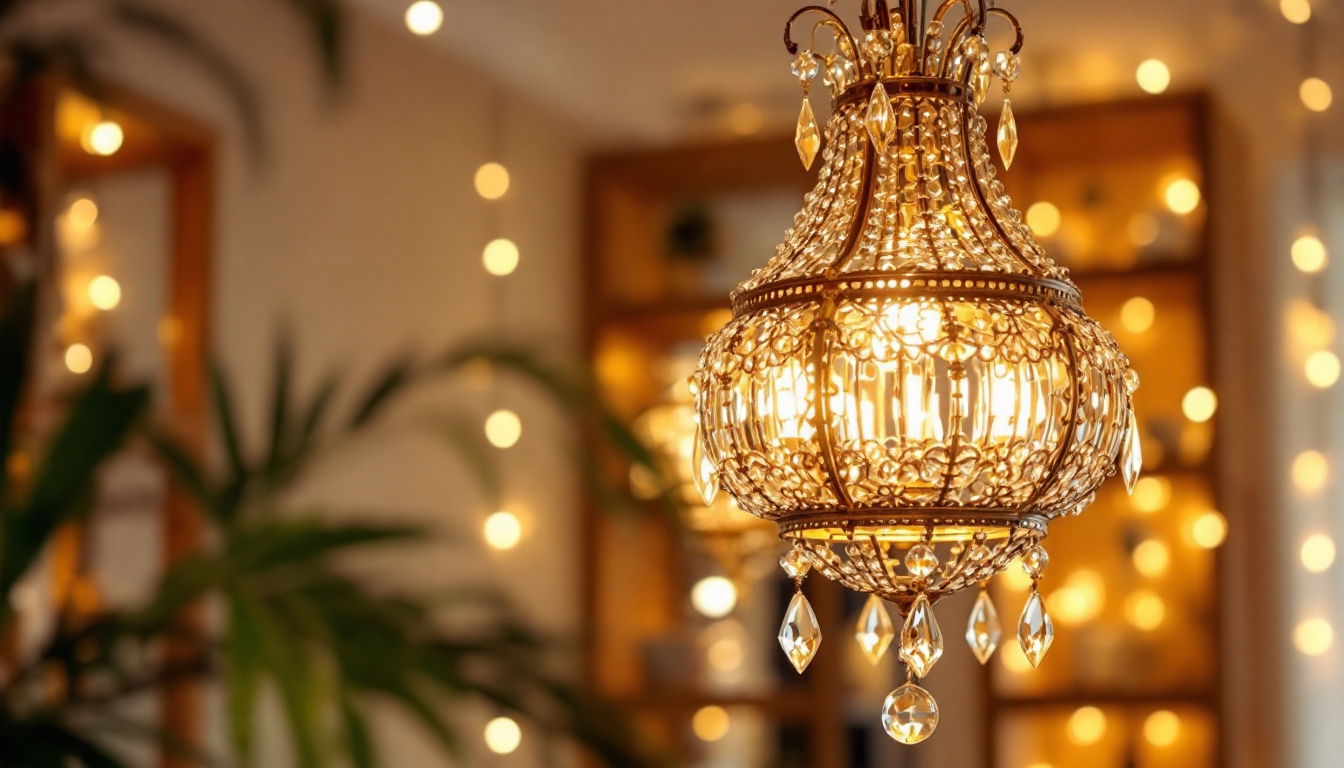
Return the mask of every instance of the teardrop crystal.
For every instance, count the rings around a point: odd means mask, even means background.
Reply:
[[[982,665],[987,663],[997,648],[1002,636],[1001,624],[995,607],[987,590],[982,590],[973,608],[969,618],[966,633],[966,639],[973,652]]]
[[[1053,622],[1047,612],[1039,591],[1033,590],[1025,606],[1021,616],[1018,631],[1018,639],[1024,654],[1033,668],[1037,668],[1052,644],[1054,637]]]
[[[709,458],[704,446],[703,432],[697,430],[692,457],[693,479],[695,486],[706,506],[712,506],[719,491],[719,480],[718,473],[713,463]]]
[[[870,595],[860,615],[856,630],[856,638],[870,662],[876,665],[885,653],[895,636],[895,630],[888,611],[881,599],[875,595]]]
[[[1011,167],[1018,145],[1018,134],[1010,99],[1005,99],[998,126],[998,145],[1005,170]]]
[[[874,86],[867,109],[865,124],[869,135],[878,153],[883,153],[896,134],[896,116],[886,91],[882,84],[878,83]]]
[[[898,688],[887,697],[883,705],[882,718],[883,727],[892,738],[899,742],[909,745],[920,743],[932,735],[938,723],[939,716],[938,707],[934,699],[926,690],[912,683],[908,683]]]
[[[814,657],[821,643],[822,635],[815,613],[806,598],[800,592],[795,594],[789,605],[779,631],[778,639],[783,650],[797,672],[802,673]]]
[[[1126,438],[1121,455],[1121,472],[1128,492],[1132,494],[1137,483],[1142,469],[1142,450],[1137,418],[1131,409],[1129,416]]]
[[[920,594],[910,608],[902,629],[900,643],[900,658],[906,663],[917,678],[926,677],[943,653],[944,647],[943,638],[931,605],[926,595]]]
[[[807,98],[804,97],[795,135],[795,144],[805,169],[810,169],[821,146],[821,137],[810,102]]]

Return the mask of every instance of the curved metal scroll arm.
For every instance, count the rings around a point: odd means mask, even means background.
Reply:
[[[784,40],[786,48],[790,54],[798,54],[798,43],[793,40],[792,32],[795,21],[810,13],[823,16],[816,24],[829,27],[835,35],[838,45],[845,49],[845,53],[851,60],[858,61],[857,46],[845,23],[837,14],[825,7],[812,5],[801,8],[790,17],[785,25]],[[812,34],[815,36],[815,26]]]

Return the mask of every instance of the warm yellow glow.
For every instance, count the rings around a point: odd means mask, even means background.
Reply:
[[[1308,450],[1300,453],[1294,459],[1291,470],[1292,478],[1295,485],[1300,491],[1310,493],[1319,491],[1325,486],[1329,475],[1329,461],[1323,453],[1313,450]]]
[[[1067,724],[1067,734],[1070,741],[1079,746],[1087,746],[1095,744],[1104,737],[1107,727],[1107,719],[1104,713],[1096,707],[1087,706],[1075,710],[1069,718]]]
[[[706,649],[706,656],[711,666],[716,670],[722,672],[730,672],[739,668],[743,662],[744,654],[741,642],[734,638],[724,638],[714,642]]]
[[[28,225],[26,216],[16,208],[5,207],[0,209],[0,245],[14,245],[22,241],[28,235]]]
[[[693,607],[705,617],[714,619],[723,618],[732,612],[737,602],[737,591],[732,581],[721,576],[712,576],[701,579],[692,587],[691,598]]]
[[[514,548],[520,541],[522,534],[522,527],[521,522],[515,514],[507,511],[497,511],[487,517],[483,527],[483,535],[488,545],[495,549],[506,550]]]
[[[696,736],[703,741],[710,742],[718,741],[726,736],[731,726],[730,716],[726,710],[719,706],[711,705],[699,709],[692,718],[692,729]]]
[[[1312,15],[1312,7],[1309,0],[1280,0],[1279,5],[1280,12],[1287,21],[1299,25],[1304,24],[1309,21]]]
[[[1187,419],[1193,422],[1200,423],[1208,421],[1215,414],[1217,407],[1217,398],[1214,392],[1206,387],[1201,386],[1193,388],[1186,393],[1182,401],[1182,410]]]
[[[521,437],[522,427],[519,417],[512,411],[503,409],[493,412],[487,419],[485,425],[485,433],[489,442],[497,448],[506,449],[516,444]]]
[[[1037,762],[1029,765],[1028,768],[1054,768],[1054,766],[1048,763],[1042,762]]]
[[[72,229],[81,232],[87,231],[96,223],[99,213],[98,205],[91,199],[83,197],[75,200],[68,207],[66,217],[67,222]]]
[[[1026,220],[1033,233],[1040,237],[1047,238],[1052,236],[1058,231],[1062,219],[1060,210],[1052,203],[1044,201],[1031,204],[1026,213]]]
[[[1195,518],[1190,527],[1190,539],[1196,546],[1206,549],[1213,549],[1219,547],[1225,540],[1227,533],[1227,523],[1225,517],[1220,513],[1214,510],[1208,510]]]
[[[412,33],[423,36],[432,34],[441,28],[444,17],[442,8],[432,0],[418,0],[408,7],[405,13],[405,22],[407,27]]]
[[[88,287],[88,294],[90,301],[97,309],[106,311],[115,308],[121,301],[121,287],[115,279],[106,275],[100,275],[91,280]]]
[[[1146,476],[1139,479],[1130,497],[1130,504],[1137,511],[1144,514],[1151,514],[1165,509],[1171,501],[1171,482],[1165,477]]]
[[[1141,630],[1148,631],[1156,629],[1164,622],[1166,610],[1165,604],[1161,597],[1152,590],[1137,590],[1127,598],[1124,607],[1124,611],[1126,618],[1132,625]]]
[[[1143,728],[1144,737],[1152,745],[1158,747],[1165,747],[1170,746],[1178,740],[1181,730],[1181,721],[1178,715],[1169,710],[1159,710],[1149,715],[1145,720]]]
[[[1007,672],[1014,675],[1022,675],[1032,672],[1034,668],[1023,652],[1019,643],[1015,642],[1007,642],[1002,645],[998,652],[1002,665]]]
[[[1105,603],[1105,585],[1101,576],[1095,571],[1088,569],[1080,569],[1070,574],[1063,585],[1049,594],[1047,598],[1047,606],[1049,611],[1059,623],[1068,626],[1076,626],[1096,618],[1103,610]]]
[[[124,139],[124,133],[122,128],[117,122],[105,119],[87,126],[81,134],[81,145],[85,151],[91,154],[102,156],[109,156],[115,154],[122,146]]]
[[[497,754],[509,754],[515,751],[520,745],[522,737],[521,729],[516,721],[508,717],[499,717],[490,721],[485,727],[483,736],[488,749]]]
[[[1324,244],[1319,238],[1313,235],[1303,235],[1296,239],[1291,248],[1291,255],[1294,265],[1301,271],[1305,273],[1316,273],[1322,270],[1328,263],[1328,254]]]
[[[1334,542],[1330,536],[1323,534],[1316,534],[1307,538],[1303,543],[1300,550],[1300,559],[1305,569],[1313,573],[1321,573],[1327,570],[1333,565],[1336,555],[1336,548]]]
[[[1309,656],[1320,656],[1329,651],[1333,644],[1333,628],[1329,621],[1322,618],[1310,618],[1298,624],[1294,632],[1294,642],[1298,650],[1302,653]]]
[[[1305,375],[1310,384],[1318,388],[1324,389],[1334,385],[1340,376],[1340,362],[1338,358],[1332,351],[1322,350],[1309,355],[1305,364]]]
[[[1172,212],[1183,215],[1193,212],[1199,205],[1202,197],[1200,187],[1193,181],[1186,178],[1179,178],[1170,182],[1166,187],[1163,194],[1166,205]]]
[[[733,108],[729,114],[729,123],[733,132],[740,136],[750,136],[759,133],[764,125],[764,114],[759,106],[751,103],[742,103]]]
[[[1155,307],[1151,300],[1141,296],[1129,298],[1122,306],[1121,313],[1121,323],[1125,330],[1134,334],[1140,334],[1149,330],[1155,321]]]
[[[1140,543],[1134,550],[1132,554],[1132,561],[1136,570],[1142,575],[1149,578],[1158,578],[1165,575],[1169,571],[1171,558],[1169,549],[1165,543],[1157,539],[1149,539]]]
[[[520,253],[516,243],[503,237],[489,242],[483,251],[483,265],[490,274],[496,276],[506,276],[514,272],[520,262]]]
[[[1331,86],[1325,81],[1319,78],[1311,77],[1302,82],[1299,89],[1299,93],[1302,103],[1310,110],[1316,112],[1323,112],[1329,109],[1333,101],[1333,94]]]
[[[92,352],[86,344],[76,343],[67,348],[64,355],[64,361],[68,370],[76,374],[82,374],[87,372],[91,369],[93,362]]]
[[[501,164],[494,162],[490,162],[481,166],[476,172],[474,182],[477,193],[482,197],[488,200],[496,200],[501,198],[508,192],[510,185],[510,176],[508,170]]]
[[[1012,592],[1026,592],[1032,584],[1032,578],[1021,565],[1020,560],[1015,561],[994,580]]]
[[[1152,245],[1157,239],[1160,233],[1160,224],[1154,216],[1147,214],[1137,214],[1131,218],[1128,224],[1127,231],[1132,244],[1141,248]]]
[[[1159,94],[1167,90],[1171,81],[1171,74],[1169,68],[1163,61],[1156,59],[1149,59],[1142,62],[1136,70],[1136,79],[1140,87],[1146,92],[1152,94]]]

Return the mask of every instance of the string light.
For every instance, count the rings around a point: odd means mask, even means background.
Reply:
[[[433,34],[441,28],[444,17],[442,8],[432,0],[419,0],[410,5],[405,12],[405,23],[409,30],[416,35],[425,36]]]
[[[1126,301],[1121,307],[1121,324],[1129,333],[1140,334],[1149,330],[1155,321],[1155,307],[1152,301],[1142,296],[1136,296]]]
[[[64,362],[69,371],[76,374],[82,374],[87,372],[91,369],[93,361],[92,352],[88,346],[82,343],[77,343],[68,347],[64,355]]]
[[[1029,207],[1026,214],[1026,220],[1033,233],[1041,237],[1046,238],[1053,236],[1058,230],[1062,221],[1061,213],[1057,206],[1047,201],[1042,201],[1034,204]]]
[[[1144,514],[1151,514],[1165,509],[1170,502],[1171,494],[1171,484],[1169,480],[1163,477],[1149,476],[1141,478],[1135,486],[1130,498],[1131,506],[1137,511]]]
[[[1321,350],[1310,355],[1305,362],[1305,374],[1309,383],[1318,388],[1324,389],[1333,386],[1339,378],[1340,372],[1340,362],[1338,358],[1333,352],[1326,350]]]
[[[715,742],[726,736],[731,726],[731,720],[728,712],[720,706],[713,705],[700,708],[692,717],[692,730],[699,739],[706,742]]]
[[[124,132],[119,123],[106,119],[86,126],[81,136],[81,146],[87,153],[100,156],[110,156],[114,154],[122,147],[124,140]]]
[[[1323,112],[1329,109],[1333,101],[1333,94],[1331,86],[1325,81],[1316,77],[1311,77],[1304,80],[1301,84],[1299,90],[1300,99],[1306,108],[1314,112]]]
[[[1329,621],[1322,618],[1311,618],[1303,621],[1296,626],[1294,633],[1294,642],[1298,650],[1306,656],[1320,656],[1329,651],[1333,644],[1333,628]]]
[[[1075,710],[1068,719],[1067,726],[1067,734],[1070,741],[1079,746],[1087,746],[1095,744],[1104,737],[1107,727],[1107,719],[1104,713],[1096,707],[1086,706]]]
[[[479,167],[474,178],[475,189],[480,196],[487,200],[497,200],[503,197],[508,191],[510,187],[510,175],[506,167],[496,162],[488,162]]]
[[[506,238],[497,238],[489,243],[483,251],[483,263],[485,268],[491,275],[503,277],[512,274],[516,269],[520,260],[520,250],[514,242]]]
[[[1300,453],[1295,457],[1291,469],[1292,478],[1294,483],[1299,490],[1308,493],[1319,491],[1324,487],[1328,479],[1329,463],[1325,455],[1318,451],[1308,450]]]
[[[502,449],[510,448],[519,441],[522,431],[522,426],[519,417],[514,412],[504,409],[500,409],[490,414],[485,423],[485,433],[489,442],[496,447]]]
[[[1141,89],[1150,94],[1160,94],[1166,91],[1170,84],[1171,76],[1169,68],[1163,61],[1156,59],[1149,59],[1141,62],[1136,71],[1136,79]]]
[[[1199,186],[1192,180],[1185,178],[1178,178],[1171,181],[1164,190],[1164,200],[1169,210],[1180,215],[1187,215],[1197,209],[1201,201],[1202,196]]]
[[[713,619],[723,618],[732,612],[737,602],[737,590],[731,580],[719,576],[712,576],[699,580],[692,589],[691,596],[692,606],[705,617]]]
[[[1295,240],[1291,248],[1291,255],[1293,263],[1300,271],[1310,274],[1320,272],[1328,264],[1328,254],[1324,243],[1317,237],[1313,235],[1302,235]]]
[[[120,302],[122,294],[120,284],[113,278],[106,275],[99,275],[91,280],[88,286],[88,296],[92,304],[99,310],[108,311],[114,309]]]
[[[1178,740],[1181,729],[1181,721],[1178,715],[1169,710],[1159,710],[1149,715],[1145,720],[1143,728],[1144,737],[1152,745],[1158,747],[1169,747]]]
[[[487,517],[483,527],[483,535],[488,545],[497,550],[507,550],[516,547],[522,537],[522,527],[521,522],[515,514],[507,511],[497,511]]]
[[[1213,549],[1219,547],[1225,540],[1227,533],[1227,523],[1225,517],[1220,513],[1214,510],[1209,510],[1197,516],[1191,524],[1189,532],[1191,541],[1195,546],[1205,549]]]
[[[1333,565],[1336,555],[1336,547],[1330,536],[1323,534],[1316,534],[1307,538],[1303,543],[1300,550],[1300,559],[1305,569],[1312,573],[1323,573]]]
[[[520,746],[522,738],[521,728],[516,721],[508,717],[497,717],[489,722],[485,727],[483,735],[487,748],[494,753],[503,755],[512,753]]]
[[[1124,607],[1125,616],[1132,625],[1143,631],[1151,631],[1161,626],[1165,619],[1166,608],[1163,599],[1153,591],[1144,589],[1136,591],[1126,601]]]
[[[1312,15],[1312,6],[1308,0],[1280,0],[1279,7],[1281,13],[1285,19],[1294,24],[1301,25],[1309,21]]]
[[[1169,571],[1170,565],[1170,551],[1166,544],[1156,539],[1149,539],[1142,542],[1135,548],[1131,559],[1136,570],[1142,575],[1149,578],[1158,578],[1165,575]]]
[[[1212,418],[1217,408],[1217,398],[1215,393],[1207,387],[1199,386],[1188,391],[1182,399],[1182,410],[1187,419],[1196,423],[1203,423]]]

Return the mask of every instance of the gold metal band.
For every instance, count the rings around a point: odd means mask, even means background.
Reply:
[[[1017,275],[958,272],[925,272],[909,274],[876,271],[849,274],[831,279],[804,278],[799,280],[775,282],[733,297],[733,316],[741,316],[765,308],[798,303],[822,301],[827,296],[837,299],[857,299],[899,297],[994,298],[1042,301],[1080,312],[1081,300],[1077,289],[1068,283],[1055,279]]]

